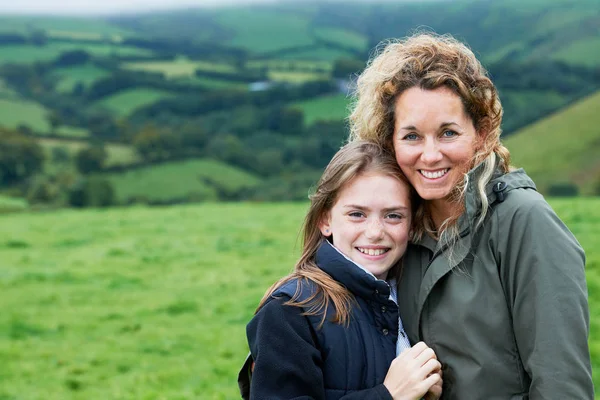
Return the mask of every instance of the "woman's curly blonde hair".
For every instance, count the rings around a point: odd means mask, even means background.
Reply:
[[[487,211],[488,203],[484,188],[491,179],[495,169],[499,166],[505,174],[510,169],[510,154],[500,141],[502,115],[503,111],[495,86],[488,77],[486,71],[471,50],[465,45],[449,35],[440,35],[428,33],[419,33],[404,39],[389,40],[380,44],[364,70],[358,78],[350,118],[350,140],[360,139],[373,141],[393,151],[393,141],[396,99],[407,89],[414,87],[430,90],[442,87],[448,88],[461,98],[465,111],[472,121],[480,139],[469,169],[484,162],[483,173],[474,178],[481,204],[481,212],[477,224],[481,223]],[[460,214],[453,216],[440,227],[432,227],[430,217],[427,212],[427,202],[423,202],[416,218],[415,240],[429,229],[440,234],[455,223]],[[462,204],[468,180],[466,175],[454,199]],[[455,239],[456,231],[449,235]]]

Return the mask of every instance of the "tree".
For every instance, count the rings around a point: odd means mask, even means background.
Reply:
[[[146,125],[135,135],[132,142],[137,151],[144,159],[148,161],[165,160],[181,152],[181,138],[170,132],[161,131],[153,125]]]
[[[98,177],[90,177],[79,182],[72,188],[69,194],[69,204],[74,207],[105,207],[115,204],[115,194],[114,189],[109,180]]]
[[[100,171],[103,167],[108,155],[103,144],[100,144],[85,148],[79,151],[76,156],[75,161],[78,170],[83,174],[88,174],[92,172]]]
[[[358,73],[364,69],[365,63],[362,61],[354,59],[347,59],[343,58],[335,60],[332,71],[332,75],[334,78],[345,79],[349,79],[353,75]]]
[[[20,133],[0,128],[0,183],[5,184],[12,184],[20,182],[38,172],[41,171],[45,157],[43,150],[39,144],[34,140],[25,136]]]

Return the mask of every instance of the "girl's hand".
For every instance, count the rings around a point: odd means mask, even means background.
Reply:
[[[436,391],[437,387],[433,388],[441,379],[440,371],[441,366],[433,350],[424,343],[420,341],[411,348],[404,351],[397,357],[393,360],[383,383],[392,396],[394,400],[416,400],[420,399],[432,388]],[[439,387],[441,395],[441,382]]]

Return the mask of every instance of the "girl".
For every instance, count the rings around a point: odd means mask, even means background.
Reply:
[[[304,222],[302,254],[292,274],[280,280],[267,291],[246,330],[252,357],[239,375],[243,379],[251,374],[250,397],[254,399],[419,399],[428,392],[428,398],[438,398],[441,390],[440,365],[433,351],[422,342],[411,348],[399,318],[395,287],[401,260],[406,248],[411,226],[413,192],[392,156],[373,143],[355,142],[342,148],[326,168],[311,199],[311,204]]]
[[[540,194],[524,171],[511,168],[509,151],[499,142],[502,109],[495,87],[474,54],[464,45],[451,37],[431,34],[418,34],[404,40],[393,41],[371,61],[357,81],[357,101],[351,117],[352,138],[376,141],[395,153],[398,164],[422,200],[415,212],[414,236],[404,258],[405,267],[399,286],[399,305],[411,341],[425,340],[434,350],[444,366],[443,399],[594,399],[588,342],[589,318],[583,249]]]

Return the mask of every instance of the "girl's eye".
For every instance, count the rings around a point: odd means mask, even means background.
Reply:
[[[354,212],[350,212],[348,215],[351,217],[356,218],[360,218],[364,216],[363,212],[355,211]]]
[[[400,219],[404,218],[402,214],[396,213],[392,213],[387,215],[387,218],[394,219]]]
[[[403,139],[404,140],[414,140],[418,139],[418,138],[417,134],[413,133],[408,133],[410,134],[405,135]]]
[[[442,136],[447,138],[456,136],[458,135],[457,132],[451,130],[447,130],[443,132]]]

